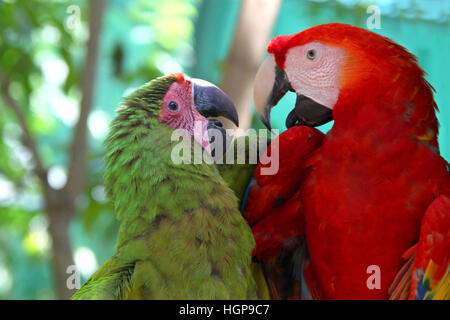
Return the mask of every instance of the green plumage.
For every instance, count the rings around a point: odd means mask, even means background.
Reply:
[[[222,164],[217,164],[217,169],[229,188],[231,188],[237,197],[239,202],[239,208],[241,207],[248,185],[255,171],[260,149],[263,153],[270,143],[270,139],[262,140],[257,134],[250,134],[252,135],[240,136],[233,139],[222,159]]]
[[[124,101],[106,139],[105,182],[107,193],[121,222],[116,252],[78,291],[72,299],[241,299],[256,298],[255,285],[251,269],[251,252],[254,246],[254,240],[250,229],[238,210],[238,200],[222,178],[214,165],[203,164],[174,164],[171,159],[172,148],[180,141],[171,142],[172,129],[158,121],[162,100],[169,87],[176,79],[172,76],[166,76],[151,81],[139,89]],[[192,157],[196,148],[202,148],[191,140]]]
[[[218,164],[217,168],[220,174],[227,185],[234,193],[238,199],[239,208],[242,207],[248,186],[253,176],[256,166],[256,161],[250,161],[251,153],[259,151],[264,152],[270,143],[270,139],[263,140],[256,134],[252,135],[239,136],[232,140],[231,143],[223,157],[222,164]],[[256,285],[256,292],[258,299],[263,299],[267,300],[271,298],[266,280],[262,270],[258,262],[252,262],[252,272]],[[252,154],[252,157],[256,156],[259,161],[258,154]],[[227,162],[227,158],[232,159],[231,163]],[[254,149],[257,144],[258,150]]]

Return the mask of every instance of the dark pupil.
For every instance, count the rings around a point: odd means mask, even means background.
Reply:
[[[315,56],[315,51],[313,50],[309,50],[308,53],[308,57],[310,58],[314,58]]]
[[[168,106],[169,110],[173,111],[177,111],[178,109],[178,104],[176,102],[172,101],[171,101]]]

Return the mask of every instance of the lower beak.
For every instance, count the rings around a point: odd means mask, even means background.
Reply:
[[[270,122],[270,111],[288,91],[294,91],[290,83],[286,72],[277,66],[271,54],[263,63],[259,69],[256,76],[254,86],[254,101],[256,110],[261,120],[269,130],[271,129]],[[333,120],[332,115],[332,110],[303,95],[297,93],[297,98],[295,107],[288,116],[286,120],[286,124],[287,128],[297,125],[302,125],[314,127],[318,126]]]
[[[207,81],[199,79],[192,79],[194,100],[195,107],[200,114],[205,118],[222,116],[232,121],[237,126],[239,126],[238,115],[234,105],[230,98],[219,88]]]
[[[288,128],[292,127],[296,125],[303,125],[307,126],[314,127],[321,125],[333,120],[332,114],[332,110],[324,106],[305,96],[301,95],[297,95],[297,98],[295,108],[291,111],[286,120],[286,127]]]

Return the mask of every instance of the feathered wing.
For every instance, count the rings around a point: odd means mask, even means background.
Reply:
[[[89,278],[71,298],[73,300],[119,300],[129,298],[131,278],[134,271],[134,265],[120,265],[115,257],[113,257],[106,262],[102,267]]]
[[[450,299],[450,278],[449,274],[450,262],[450,196],[442,195],[433,201],[427,210],[422,221],[420,237],[418,243],[412,271],[411,290],[409,298],[418,300],[427,299]]]
[[[428,208],[422,221],[419,242],[402,255],[406,262],[397,275],[389,291],[390,299],[403,299],[426,300],[436,299],[439,300],[450,300],[450,197],[445,195],[441,195],[432,202]]]
[[[316,129],[308,127],[296,126],[284,132],[273,141],[267,150],[267,154],[278,153],[279,165],[278,171],[272,175],[261,175],[261,168],[267,165],[260,163],[256,169],[245,204],[244,215],[251,227],[256,243],[256,247],[253,253],[261,265],[269,286],[272,298],[277,299],[297,299],[306,295],[305,280],[303,274],[307,268],[308,256],[305,243],[302,209],[299,186],[311,163],[314,159],[314,151],[321,146],[324,135]]]
[[[151,220],[141,214],[132,219],[122,222],[116,254],[109,260],[78,290],[72,299],[257,299],[252,271],[250,255],[254,242],[251,232],[237,208],[237,202],[230,190],[226,191],[224,182],[217,184],[192,177],[193,182],[212,193],[202,194],[202,190],[195,190],[201,199],[199,203],[176,202],[181,215],[171,216],[163,212],[156,218]],[[187,200],[188,190],[184,194],[178,195]],[[168,187],[161,185],[160,189]]]

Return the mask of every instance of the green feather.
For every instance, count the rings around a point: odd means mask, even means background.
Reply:
[[[217,164],[217,169],[228,186],[234,193],[238,199],[239,208],[242,207],[247,189],[256,168],[256,163],[250,161],[251,148],[255,148],[256,145],[263,150],[252,150],[257,151],[264,152],[270,143],[270,140],[263,140],[257,134],[250,135],[239,136],[232,140],[232,141],[221,161],[222,164]],[[262,270],[258,262],[253,262],[251,266],[254,280],[255,278],[257,296],[258,298],[267,300],[271,298],[269,292],[269,288]],[[246,160],[242,163],[238,163],[239,157],[245,154],[244,158]],[[227,163],[227,157],[233,160],[231,163]]]
[[[270,143],[270,140],[264,141],[256,134],[250,134],[252,135],[239,136],[233,139],[222,159],[222,164],[217,164],[217,168],[222,177],[230,188],[233,190],[239,201],[239,208],[241,207],[245,192],[256,168],[256,161],[250,161],[251,152],[256,153],[252,156],[252,160],[258,160],[259,151],[264,152]],[[232,159],[231,163],[227,162],[227,158]]]

